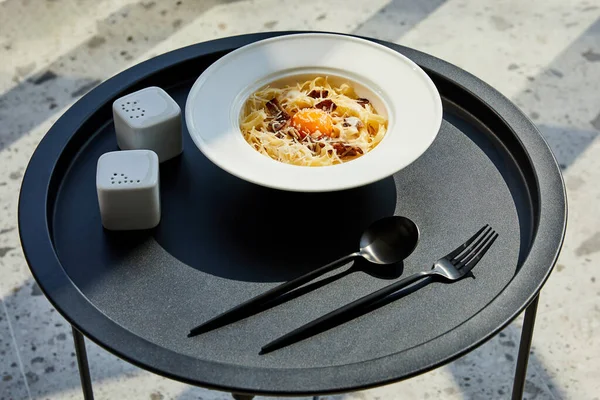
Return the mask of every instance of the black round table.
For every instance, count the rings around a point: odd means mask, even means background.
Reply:
[[[94,177],[97,160],[105,152],[117,150],[111,106],[116,98],[148,86],[161,86],[184,108],[188,92],[198,75],[222,55],[251,42],[289,32],[276,32],[231,37],[182,48],[141,63],[104,82],[73,105],[52,127],[36,149],[25,174],[19,202],[19,230],[25,256],[35,279],[48,299],[72,325],[85,399],[93,397],[84,343],[84,335],[120,358],[155,373],[194,385],[237,393],[238,398],[259,394],[297,396],[347,392],[404,380],[454,360],[490,339],[526,309],[513,390],[515,400],[522,395],[539,293],[554,266],[562,244],[566,223],[566,197],[560,170],[544,139],[525,114],[497,91],[461,69],[429,55],[391,43],[376,41],[411,58],[429,74],[442,96],[445,116],[437,139],[421,158],[395,175],[365,187],[334,193],[289,193],[260,187],[237,179],[214,166],[197,150],[184,127],[184,152],[180,157],[160,165],[162,221],[151,231],[109,232],[101,228]],[[370,264],[357,262],[302,289],[298,295],[262,313],[195,338],[185,336],[192,327],[282,282],[293,278],[356,249],[360,232],[376,219],[393,214],[410,217],[421,229],[421,242],[411,257],[383,272],[375,272]],[[309,321],[408,274],[422,270],[460,244],[487,222],[500,236],[469,278],[450,284],[434,281],[407,288],[352,320],[268,355],[259,355],[261,345]],[[320,230],[306,215],[293,217],[298,204],[331,214],[332,223]]]

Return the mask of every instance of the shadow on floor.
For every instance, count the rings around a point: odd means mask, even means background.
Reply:
[[[96,35],[67,53],[61,55],[47,65],[41,73],[25,78],[19,75],[27,71],[27,66],[18,67],[14,77],[21,81],[7,92],[0,94],[0,123],[3,128],[0,134],[0,151],[51,117],[104,80],[122,70],[135,58],[140,56],[184,27],[206,11],[217,5],[232,2],[232,0],[207,0],[205,1],[171,1],[167,4],[154,1],[143,1],[125,6],[98,23]]]
[[[103,46],[112,26],[119,27],[126,32],[129,28],[128,18],[134,15],[142,17],[151,12],[161,14],[160,6],[147,7],[150,2],[127,6],[102,23],[99,35],[83,45],[56,59],[45,72],[22,82],[14,88],[0,96],[0,118],[8,133],[0,137],[0,150],[45,120],[98,83],[99,79],[65,72],[67,66],[82,58],[90,57],[90,62],[108,60],[113,64],[106,74],[111,74],[122,68],[136,54],[131,54],[133,47],[126,34],[119,34],[115,40],[123,40],[123,50],[116,55]],[[27,332],[24,341],[18,344],[22,351],[27,379],[32,388],[34,398],[46,397],[59,392],[79,389],[79,384],[68,324],[47,305],[40,305],[40,289],[30,280],[3,299],[7,305],[15,326]],[[527,102],[530,96],[540,95],[546,86],[560,84],[555,80],[567,78],[573,58],[580,57],[584,63],[598,63],[589,55],[599,51],[591,48],[590,40],[598,36],[600,23],[598,22],[549,66],[548,71],[559,71],[543,74],[535,78],[529,88],[516,97],[516,101]],[[577,157],[598,136],[598,128],[591,119],[590,130],[575,130],[552,125],[540,125],[541,130],[556,153],[560,163],[566,169]],[[385,15],[392,12],[401,14],[403,2],[393,1],[353,33],[369,36],[375,27],[384,24],[389,25],[389,32],[378,35],[382,39],[395,40],[443,2],[428,2],[418,18],[412,13],[404,25]],[[116,379],[137,374],[138,369],[125,363],[115,363],[113,356],[99,354],[91,354],[94,361],[102,364],[92,365],[93,380],[98,381]],[[516,358],[518,332],[517,328],[509,327],[507,333],[498,337],[499,346],[494,346],[493,351],[486,356],[488,360],[506,359],[510,368]],[[194,19],[193,9],[187,9],[178,24],[173,20],[168,31],[157,34],[152,23],[144,26],[148,44],[134,47],[140,52],[151,47],[166,38],[184,24]],[[461,387],[465,388],[470,368],[482,369],[475,356],[467,356],[447,366]],[[39,100],[21,113],[6,112],[28,96],[36,96]],[[547,375],[542,372],[540,380],[548,383],[558,398],[563,394]],[[180,399],[197,398],[201,389],[191,388],[180,395]],[[486,387],[487,382],[470,382],[465,394]],[[538,372],[543,370],[543,362],[533,353],[530,363]],[[529,397],[535,397],[538,389],[531,380],[525,388]],[[506,382],[506,389],[499,388],[493,396],[508,396],[510,382]],[[561,150],[568,141],[571,150],[565,151]],[[215,2],[202,2],[203,6],[211,7]],[[53,382],[51,386],[42,388],[48,380]],[[132,40],[146,40],[144,36],[137,37]],[[565,136],[579,138],[566,141]],[[66,87],[71,89],[64,93],[60,92]],[[123,17],[124,11],[129,16]]]
[[[600,105],[597,100],[597,93],[587,87],[586,82],[600,82],[600,19],[598,19],[535,77],[528,77],[529,84],[524,90],[511,99],[519,106],[528,105],[527,109],[536,110],[530,112],[529,117],[538,127],[550,146],[563,170],[570,166],[600,134]],[[570,115],[564,110],[571,110],[578,114],[582,108],[572,103],[598,107],[593,117],[582,120],[581,115]],[[510,64],[517,67],[516,72],[520,73],[517,64]]]
[[[600,69],[596,66],[600,60],[600,18],[557,57],[537,76],[528,78],[530,85],[512,99],[518,105],[539,106],[539,112],[531,112],[529,116],[535,124],[539,119],[558,120],[563,122],[537,124],[539,129],[553,151],[562,170],[567,169],[600,134],[600,108],[597,117],[589,121],[589,129],[575,129],[571,116],[564,113],[565,109],[574,108],[568,104],[573,101],[572,96],[583,95],[593,96],[589,99],[583,98],[576,100],[594,104],[597,94],[585,88],[581,81],[583,76],[596,81],[600,80]],[[496,372],[501,375],[513,377],[521,331],[513,324],[484,346],[450,364],[448,368],[452,373],[457,384],[467,393],[485,393],[485,398],[509,398],[512,390],[512,381],[497,383],[492,387],[485,387],[492,381],[485,382],[473,381],[469,376],[477,376],[485,360],[502,360],[493,367],[503,369]],[[559,399],[565,398],[564,392],[546,372],[543,361],[531,350],[524,398],[533,399],[550,390],[553,396]],[[579,89],[582,93],[572,92],[573,88]],[[597,60],[589,54],[598,54]]]
[[[381,40],[385,40],[395,42],[443,4],[447,0],[425,0],[421,1],[399,0],[392,0],[374,15],[351,32],[360,36],[375,37]]]

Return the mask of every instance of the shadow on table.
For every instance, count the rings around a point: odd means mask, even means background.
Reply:
[[[300,193],[281,191],[255,185],[229,175],[213,165],[197,151],[184,152],[181,159],[161,167],[161,197],[163,212],[161,223],[154,234],[154,238],[162,248],[183,263],[202,272],[234,280],[257,282],[278,282],[290,280],[348,254],[358,251],[360,235],[374,221],[394,214],[397,198],[395,180],[390,177],[370,185],[343,191],[324,193]]]

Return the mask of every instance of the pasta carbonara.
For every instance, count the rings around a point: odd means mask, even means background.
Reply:
[[[383,116],[378,114],[368,99],[358,97],[352,87],[347,82],[335,87],[324,77],[317,78],[282,88],[266,87],[251,95],[243,107],[240,127],[245,140],[257,151],[278,161],[301,166],[325,166],[337,164],[357,158],[373,149],[383,138],[386,133],[387,119]]]

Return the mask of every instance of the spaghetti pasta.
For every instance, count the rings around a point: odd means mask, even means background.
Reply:
[[[387,119],[378,113],[368,99],[358,97],[352,87],[346,83],[336,86],[331,85],[324,76],[280,88],[268,86],[251,95],[243,106],[240,127],[245,140],[258,152],[278,161],[301,166],[325,166],[338,164],[352,160],[361,156],[372,150],[385,136],[387,128]]]

